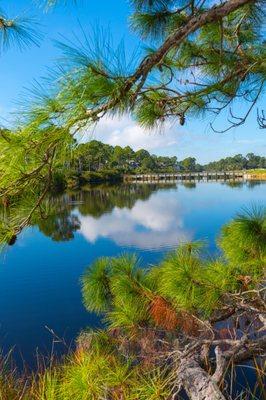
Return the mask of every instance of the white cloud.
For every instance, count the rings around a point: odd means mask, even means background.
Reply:
[[[115,117],[105,116],[96,127],[93,134],[86,134],[83,136],[83,140],[87,140],[93,138],[104,142],[114,146],[118,145],[123,147],[128,146],[132,147],[135,151],[142,148],[152,151],[158,149],[171,147],[178,144],[178,140],[182,133],[177,131],[170,123],[165,124],[164,128],[161,132],[154,130],[150,131],[146,130],[132,120],[129,116]]]
[[[222,134],[214,133],[208,124],[208,120],[202,117],[192,120],[188,120],[186,127],[182,127],[176,122],[166,122],[162,130],[146,130],[139,125],[127,115],[120,117],[113,117],[109,115],[100,120],[93,132],[89,131],[83,134],[82,140],[87,141],[92,139],[96,139],[114,146],[119,145],[123,147],[128,146],[132,147],[135,151],[142,148],[146,149],[151,153],[172,156],[176,156],[180,160],[190,156],[196,157],[199,163],[205,163],[239,153],[246,154],[251,151],[262,156],[265,152],[265,138],[262,138],[260,133],[256,126],[256,121],[252,124],[246,126],[244,131],[239,129],[233,131],[228,134]],[[252,138],[249,136],[252,128]]]

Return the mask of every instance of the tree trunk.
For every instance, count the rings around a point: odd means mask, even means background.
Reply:
[[[200,367],[199,363],[194,359],[196,358],[191,357],[181,361],[181,365],[178,369],[177,374],[178,382],[180,387],[184,388],[188,396],[192,400],[225,400],[225,398],[221,392],[216,382],[212,378],[204,369]]]

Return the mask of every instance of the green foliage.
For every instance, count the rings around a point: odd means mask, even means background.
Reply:
[[[149,292],[149,283],[144,270],[138,267],[138,259],[133,255],[125,255],[118,258],[102,258],[95,262],[85,273],[82,280],[82,288],[84,303],[85,307],[90,311],[103,312],[107,312],[107,318],[112,328],[123,326],[129,328],[142,323],[148,318],[147,309],[148,300],[147,295]]]
[[[213,311],[222,305],[224,295],[239,290],[243,284],[255,286],[262,277],[266,254],[265,225],[266,218],[265,209],[259,208],[238,216],[224,228],[219,243],[224,255],[217,259],[211,260],[203,256],[203,244],[199,242],[181,245],[175,252],[171,253],[157,266],[147,270],[138,267],[137,260],[132,256],[123,256],[116,259],[101,259],[89,268],[83,278],[83,293],[85,306],[90,310],[100,312],[106,312],[108,325],[113,328],[125,327],[132,328],[137,325],[141,326],[151,323],[152,317],[149,311],[153,300],[156,296],[160,296],[173,306],[177,312],[182,311],[191,312],[199,317],[210,316]],[[245,283],[246,276],[249,280]]]
[[[90,171],[84,171],[79,178],[80,184],[92,183],[107,182],[118,182],[122,180],[122,176],[118,171],[114,170],[101,170],[100,172]]]
[[[90,350],[96,351],[97,354],[103,354],[101,355],[112,354],[115,350],[115,339],[111,340],[110,336],[106,330],[94,330],[89,328],[82,331],[77,338],[77,347],[78,351],[92,351]]]
[[[21,50],[25,48],[31,44],[38,45],[42,36],[38,30],[36,20],[30,18],[22,17],[17,17],[12,19],[7,17],[7,16],[1,8],[0,11],[0,53],[6,50],[10,47],[16,46]]]
[[[107,320],[112,328],[118,328],[122,326],[128,328],[133,328],[137,325],[143,324],[149,317],[147,310],[148,301],[147,297],[147,293],[149,293],[149,288],[147,287],[148,281],[146,280],[145,273],[138,265],[138,261],[135,255],[126,255],[112,260],[113,275],[110,281],[111,291],[113,298],[111,311],[107,316]]]
[[[62,161],[69,155],[73,144],[72,138],[67,131],[63,131],[54,126],[51,126],[39,131],[35,131],[34,138],[26,127],[24,131],[12,132],[7,141],[2,135],[0,138],[1,149],[0,162],[1,177],[0,184],[0,190],[4,191],[5,195],[14,195],[22,192],[26,188],[35,188],[40,186],[40,182],[48,179],[49,171],[52,166],[59,167],[62,165]],[[61,145],[60,148],[56,146],[60,140]],[[35,152],[31,152],[32,148],[34,148]]]
[[[34,400],[60,400],[59,385],[59,374],[58,369],[54,367],[55,368],[47,368],[43,373],[35,374],[31,384],[31,388],[30,393],[28,398],[26,394],[25,400],[29,399]],[[22,397],[23,400],[25,399]]]
[[[84,302],[85,307],[90,311],[101,312],[107,311],[111,305],[112,297],[110,285],[110,278],[112,270],[111,260],[107,258],[100,258],[87,270],[83,277],[82,283],[83,283],[82,289]]]
[[[156,38],[160,38],[166,34],[166,27],[168,20],[169,13],[163,10],[156,13],[137,13],[133,14],[130,20],[132,29],[136,31],[140,34],[143,39],[145,39],[150,36]]]
[[[223,294],[235,290],[239,283],[234,268],[225,263],[224,259],[210,260],[202,257],[203,243],[197,243],[186,244],[181,246],[174,252],[168,255],[157,268],[157,289],[160,294],[172,304],[178,310],[183,310],[195,313],[199,316],[209,316],[213,311],[218,306]],[[151,271],[153,276],[154,272]]]
[[[195,171],[196,169],[196,159],[191,157],[189,157],[187,158],[182,161],[182,165],[185,171]]]
[[[145,374],[141,373],[138,378],[138,385],[133,386],[132,395],[131,399],[148,400],[160,400],[167,399],[171,394],[171,387],[170,383],[169,378],[160,368],[156,369],[150,373]]]
[[[125,383],[130,377],[130,372],[129,370],[130,364],[126,362],[122,363],[120,359],[111,353],[100,354],[95,351],[86,352],[80,351],[75,356],[70,358],[69,362],[63,366],[62,377],[59,388],[60,388],[60,400],[67,400],[72,397],[81,400],[86,400],[103,398],[109,396],[117,390],[122,393],[126,390]]]
[[[230,261],[239,262],[260,261],[265,262],[266,254],[266,211],[265,207],[254,207],[250,210],[245,210],[241,213],[231,222],[223,227],[221,235],[218,242],[225,255]]]
[[[180,247],[173,253],[168,256],[160,265],[160,274],[161,276],[158,289],[160,294],[167,299],[168,299],[174,304],[176,308],[184,309],[192,311],[194,309],[199,307],[201,303],[201,299],[204,294],[204,290],[202,278],[203,264],[201,260],[195,252],[192,244],[192,252],[186,245]]]

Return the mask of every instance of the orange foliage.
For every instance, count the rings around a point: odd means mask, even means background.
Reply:
[[[166,300],[159,296],[156,296],[152,301],[150,307],[150,313],[156,325],[161,327],[167,330],[173,330],[177,328],[178,324],[178,317],[176,312],[172,307]]]
[[[192,315],[186,312],[182,311],[178,312],[174,310],[170,303],[161,297],[157,295],[152,301],[150,307],[150,314],[154,321],[156,325],[161,327],[166,330],[170,331],[178,328],[188,335],[193,336],[200,336],[200,324],[198,320]]]

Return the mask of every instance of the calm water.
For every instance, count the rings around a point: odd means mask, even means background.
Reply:
[[[257,182],[252,184],[204,183],[182,185],[174,184],[166,186],[140,185],[87,188],[83,191],[66,195],[50,200],[50,216],[24,231],[14,246],[10,247],[1,255],[0,274],[0,346],[6,351],[15,345],[15,356],[18,363],[23,359],[29,365],[34,366],[37,351],[48,355],[51,351],[54,337],[51,330],[69,346],[81,329],[87,326],[97,326],[98,322],[94,315],[88,314],[83,307],[80,290],[80,278],[85,268],[99,256],[113,256],[125,252],[135,252],[140,255],[143,265],[159,261],[165,253],[183,241],[195,239],[207,239],[211,253],[216,251],[215,240],[221,226],[232,218],[243,206],[266,203],[266,184]],[[59,353],[66,350],[64,343],[55,343],[55,350]]]

